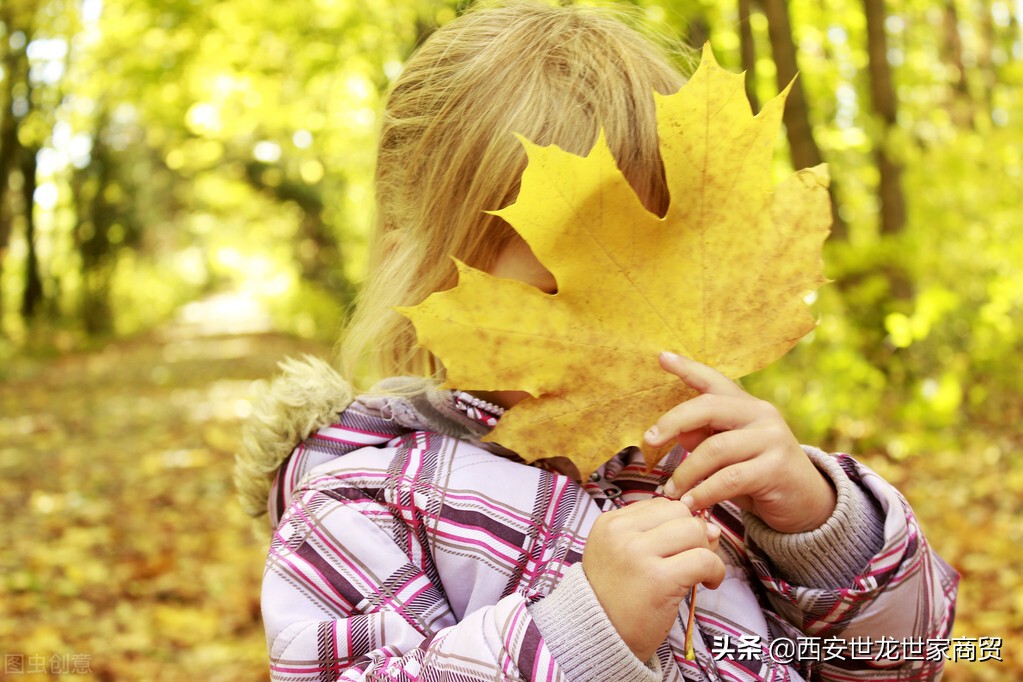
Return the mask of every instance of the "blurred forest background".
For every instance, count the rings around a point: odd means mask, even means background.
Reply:
[[[309,0],[0,0],[0,513],[0,649],[7,678],[260,680],[267,676],[257,592],[269,533],[234,505],[230,475],[240,422],[249,414],[254,379],[269,376],[280,357],[305,351],[325,355],[358,282],[370,214],[373,147],[382,97],[416,44],[467,6],[452,0]],[[836,223],[825,254],[832,283],[818,293],[819,329],[784,360],[746,382],[749,390],[778,404],[802,440],[856,453],[906,492],[934,545],[963,575],[955,637],[1003,637],[1002,660],[949,665],[948,680],[1023,680],[1023,584],[1018,547],[1023,539],[1023,390],[1020,358],[1023,329],[1023,1],[1015,0],[633,0],[643,20],[696,48],[709,40],[723,66],[745,72],[754,108],[800,72],[786,112],[786,140],[779,140],[779,172],[827,161],[831,165]]]

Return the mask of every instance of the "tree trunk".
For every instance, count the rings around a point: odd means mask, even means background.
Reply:
[[[709,40],[710,34],[708,23],[704,16],[702,14],[691,17],[688,24],[688,43],[696,48],[700,48]]]
[[[754,112],[759,112],[760,107],[756,92],[756,52],[754,38],[750,22],[751,8],[751,0],[738,0],[740,50],[742,67],[745,72],[747,96]]]
[[[44,292],[40,273],[38,256],[36,248],[36,236],[34,214],[34,196],[36,188],[37,154],[38,150],[33,148],[22,148],[20,156],[20,165],[23,178],[22,188],[25,225],[25,237],[27,248],[25,267],[25,282],[21,306],[21,314],[27,321],[35,318],[41,307]]]
[[[889,63],[887,59],[888,45],[884,27],[885,15],[883,0],[864,0],[867,34],[868,69],[873,107],[882,125],[881,140],[876,144],[874,154],[879,174],[879,193],[881,208],[880,232],[887,235],[902,232],[906,222],[906,206],[901,184],[902,168],[887,149],[886,144],[890,131],[896,126],[897,102]]]
[[[994,50],[998,40],[991,8],[984,8],[979,13],[978,17],[980,39],[977,54],[977,72],[979,73],[981,82],[980,95],[983,101],[984,112],[989,121],[994,107],[993,96],[998,80],[998,74],[994,62]],[[1014,27],[1014,22],[1009,23]]]
[[[942,44],[942,58],[951,73],[951,88],[948,101],[948,108],[956,125],[961,128],[971,128],[973,124],[973,108],[966,68],[963,59],[963,50],[959,27],[959,16],[955,0],[946,0],[943,17],[945,38]]]
[[[9,244],[14,216],[13,201],[9,200],[8,193],[11,173],[17,161],[17,152],[20,144],[17,135],[18,120],[15,115],[14,106],[14,96],[15,84],[21,80],[19,74],[27,70],[25,49],[16,50],[10,47],[9,37],[16,29],[12,8],[8,3],[0,4],[0,21],[4,28],[4,38],[0,43],[1,60],[4,77],[3,82],[4,86],[0,101],[0,282],[3,281],[2,268]],[[0,337],[3,337],[3,289],[0,285]]]
[[[822,157],[813,137],[806,97],[800,80],[796,79],[787,100],[784,115],[784,121],[791,151],[794,168],[804,168],[817,165],[822,162]],[[793,39],[786,0],[763,0],[762,4],[768,19],[768,27],[774,60],[776,64],[777,81],[779,89],[786,88],[798,72],[796,47]]]
[[[778,89],[784,89],[791,81],[792,85],[786,104],[783,119],[790,148],[793,167],[799,169],[815,166],[822,162],[823,158],[814,138],[810,121],[808,104],[801,81],[795,78],[798,72],[797,57],[786,0],[760,0],[767,18],[769,36],[776,68]],[[838,211],[837,186],[833,178],[830,190],[833,218],[832,239],[844,239],[847,235],[847,228]]]
[[[80,316],[87,334],[94,336],[109,333],[113,328],[113,316],[109,299],[110,283],[113,271],[113,256],[109,239],[110,229],[117,220],[116,208],[107,201],[104,192],[113,180],[115,161],[104,141],[107,116],[103,111],[98,118],[93,137],[96,141],[93,146],[91,164],[76,174],[74,195],[78,204],[78,223],[75,230],[75,240],[81,259],[82,290],[80,304]]]
[[[13,222],[13,211],[6,199],[11,169],[14,163],[14,159],[17,142],[17,130],[10,105],[13,99],[9,77],[5,81],[5,95],[0,122],[0,338],[4,335],[2,320],[4,307],[3,283],[3,265],[8,248]],[[7,60],[5,60],[5,73],[12,73],[7,68]]]
[[[0,103],[0,208],[3,205],[9,182],[9,176],[14,163],[14,153],[17,143],[17,126],[13,108],[15,83],[19,80],[18,75],[21,71],[20,62],[24,57],[24,49],[16,51],[9,46],[9,37],[14,30],[11,8],[5,4],[0,6],[0,23],[4,28],[4,38],[0,43],[0,55],[2,55],[3,82],[4,86]],[[7,217],[0,212],[0,250],[6,246],[9,233],[9,223]]]

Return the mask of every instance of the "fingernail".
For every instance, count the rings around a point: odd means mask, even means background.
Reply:
[[[645,436],[646,441],[651,443],[656,441],[658,437],[659,432],[656,426],[652,426],[646,431]]]
[[[721,531],[720,527],[712,523],[708,523],[707,528],[707,534],[708,540],[712,541],[716,539],[721,536]]]
[[[672,352],[664,351],[660,353],[662,358],[667,361],[674,362],[680,360],[680,356]]]
[[[678,493],[676,486],[673,480],[669,479],[665,484],[663,490],[664,495],[670,498],[676,498]]]
[[[687,506],[691,511],[694,507],[695,502],[692,494],[686,494],[681,498],[681,502]]]

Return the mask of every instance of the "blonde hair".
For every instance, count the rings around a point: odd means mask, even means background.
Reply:
[[[515,232],[503,220],[485,213],[513,202],[527,158],[515,132],[540,145],[554,144],[577,155],[589,152],[601,126],[622,171],[649,209],[663,214],[668,200],[658,148],[653,92],[674,93],[685,80],[666,55],[650,39],[625,25],[620,16],[590,8],[518,2],[472,10],[435,32],[411,58],[391,91],[384,114],[376,170],[376,229],[370,249],[369,275],[362,287],[355,311],[337,347],[338,361],[346,377],[364,376],[372,382],[395,374],[439,377],[442,367],[428,351],[417,347],[414,329],[393,307],[416,305],[432,293],[452,287],[457,281],[451,255],[477,268],[486,269]]]
[[[369,274],[336,352],[344,378],[324,363],[312,360],[284,362],[281,375],[263,392],[245,429],[243,450],[237,455],[235,480],[244,508],[255,517],[265,512],[272,476],[298,442],[337,417],[356,394],[351,384],[361,376],[367,384],[395,374],[439,378],[443,368],[429,352],[417,347],[414,329],[393,307],[416,305],[432,293],[454,286],[457,275],[450,256],[485,270],[515,233],[502,219],[485,213],[513,202],[527,158],[515,132],[541,145],[554,144],[577,155],[589,152],[601,127],[621,170],[648,209],[663,215],[669,201],[658,148],[653,92],[675,92],[685,80],[654,42],[621,22],[623,16],[590,8],[546,6],[533,1],[473,10],[435,32],[410,59],[391,92],[383,117],[376,172],[376,229],[370,249]]]

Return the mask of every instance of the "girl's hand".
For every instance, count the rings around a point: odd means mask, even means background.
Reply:
[[[679,466],[665,486],[665,495],[673,499],[681,498],[691,510],[703,509],[730,499],[740,507],[755,514],[776,531],[790,533],[818,529],[835,510],[836,496],[833,487],[805,454],[776,408],[768,402],[754,398],[731,380],[708,366],[671,353],[661,353],[659,360],[662,368],[676,376],[701,394],[668,410],[644,436],[648,444],[659,447],[675,439],[691,453]]]
[[[679,614],[679,606],[693,585],[701,583],[713,589],[720,584],[725,574],[724,562],[715,552],[720,529],[693,515],[685,504],[672,500],[656,498],[637,502],[602,514],[595,521],[585,545],[582,563],[587,579],[608,617],[624,641],[640,660],[648,661],[665,638]]]

